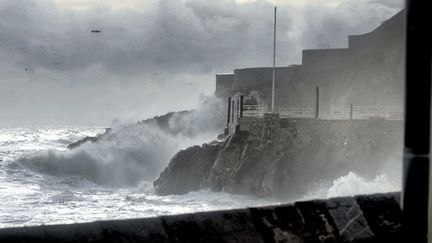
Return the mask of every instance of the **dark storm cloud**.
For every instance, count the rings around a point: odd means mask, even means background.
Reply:
[[[270,4],[263,2],[249,3],[240,7],[233,1],[191,1],[165,0],[159,1],[142,11],[99,9],[92,9],[81,12],[63,12],[47,4],[30,1],[14,1],[5,2],[0,13],[1,31],[4,41],[1,48],[16,55],[15,67],[23,69],[28,68],[36,71],[41,68],[57,71],[76,71],[95,65],[101,65],[106,71],[123,75],[159,71],[174,73],[182,72],[207,73],[216,68],[229,68],[233,64],[241,62],[239,55],[262,56],[271,46],[272,17]],[[283,29],[288,27],[289,23],[285,21],[279,26]],[[91,33],[91,30],[100,30],[100,33]]]
[[[196,105],[200,93],[212,93],[214,86],[214,72],[231,72],[235,68],[258,66],[270,66],[272,61],[273,6],[264,0],[239,4],[232,0],[168,0],[150,1],[145,8],[137,10],[96,7],[81,11],[75,11],[58,8],[47,0],[0,0],[0,124],[24,123],[91,124],[106,124],[115,116],[139,119],[172,110],[187,109]],[[320,43],[328,43],[338,47],[346,45],[346,35],[363,33],[371,30],[400,9],[400,0],[383,3],[354,0],[345,0],[336,7],[324,1],[298,6],[281,3],[278,9],[278,65],[286,65],[300,62],[302,48],[317,48]],[[100,33],[91,32],[99,29]]]
[[[2,43],[1,47],[2,51],[15,55],[14,62],[15,67],[32,71],[43,68],[55,71],[77,71],[96,65],[101,65],[106,71],[123,75],[150,72],[161,72],[176,73],[180,72],[207,73],[215,69],[228,69],[234,66],[249,65],[267,65],[271,59],[272,29],[272,7],[270,3],[262,1],[252,2],[240,5],[233,1],[223,0],[217,1],[211,0],[165,0],[157,1],[140,11],[126,10],[114,10],[106,8],[94,8],[80,12],[61,11],[48,3],[29,0],[5,0],[1,6],[0,16]],[[366,4],[362,1],[350,1],[337,8],[314,4],[302,10],[280,6],[278,27],[281,34],[278,41],[281,49],[279,60],[292,61],[299,60],[290,53],[298,53],[296,41],[301,41],[300,46],[316,44],[320,41],[329,42],[334,46],[343,44],[345,33],[370,30],[370,26],[395,12],[385,5],[373,4]],[[286,33],[293,33],[293,27],[300,23],[299,38],[294,39]],[[100,30],[100,33],[92,33],[91,30]]]

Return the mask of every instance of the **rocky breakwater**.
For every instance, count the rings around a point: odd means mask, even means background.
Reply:
[[[237,131],[210,143],[193,147],[180,151],[173,157],[168,166],[154,183],[155,190],[160,195],[186,193],[203,188],[209,188],[216,191],[225,191],[244,194],[281,197],[285,199],[295,199],[303,196],[310,188],[318,183],[328,183],[352,171],[367,178],[373,178],[383,172],[395,180],[399,179],[402,145],[403,127],[401,121],[391,121],[382,119],[364,120],[326,120],[304,119],[280,119],[276,116],[266,116],[262,118],[251,118],[245,121]]]

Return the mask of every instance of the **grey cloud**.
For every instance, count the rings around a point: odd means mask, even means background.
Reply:
[[[163,0],[155,2],[152,6],[142,12],[127,10],[93,9],[83,12],[63,13],[48,4],[37,3],[33,1],[9,1],[1,9],[2,35],[5,40],[2,49],[15,50],[20,59],[15,65],[20,68],[31,67],[35,69],[43,68],[55,71],[78,71],[93,65],[102,65],[106,71],[122,75],[156,71],[175,73],[181,72],[208,73],[213,70],[228,69],[234,66],[241,66],[246,56],[248,65],[268,65],[271,59],[272,27],[272,5],[263,1],[251,2],[240,6],[233,0],[210,1],[206,0]],[[360,7],[360,9],[334,9],[324,6],[311,6],[303,10],[280,7],[279,21],[278,26],[280,33],[289,32],[295,23],[301,21],[304,35],[300,40],[308,45],[317,40],[309,35],[324,34],[324,38],[340,46],[344,40],[344,34],[357,30],[364,31],[384,16],[396,12],[389,10],[379,11],[368,5],[350,1],[342,5]],[[300,59],[289,54],[300,50],[293,50],[294,40],[282,34],[278,40],[281,50],[279,59],[284,63],[293,62]],[[305,17],[301,20],[292,18],[301,11]],[[89,33],[94,29],[100,29],[103,33]],[[369,11],[370,15],[362,16]],[[385,8],[383,4],[379,9]]]
[[[370,1],[371,3],[375,3],[375,4],[387,6],[387,7],[395,9],[400,9],[403,4],[403,1],[387,0],[378,0],[374,1]]]
[[[237,54],[252,52],[256,56],[262,55],[271,42],[271,12],[266,13],[260,9],[264,6],[270,7],[268,3],[260,2],[247,4],[245,8],[241,8],[233,1],[223,1],[216,10],[211,7],[217,4],[204,4],[198,1],[162,0],[143,12],[136,12],[127,10],[93,9],[80,13],[62,14],[56,9],[52,10],[48,5],[27,1],[10,1],[1,10],[2,34],[9,41],[2,47],[15,51],[20,60],[14,65],[20,68],[31,67],[35,69],[43,68],[55,71],[76,71],[94,65],[101,65],[109,72],[123,75],[154,71],[161,71],[173,73],[184,72],[207,73],[215,69],[224,69],[241,62]],[[102,33],[89,33],[94,29],[100,29]],[[249,17],[251,9],[255,9],[255,14]]]
[[[239,4],[232,0],[164,0],[154,1],[142,10],[117,10],[104,7],[93,8],[83,11],[60,10],[47,0],[1,0],[0,8],[0,124],[24,123],[77,124],[107,124],[113,117],[143,118],[168,111],[193,108],[200,93],[212,93],[214,86],[214,72],[228,72],[235,68],[258,66],[270,66],[272,61],[273,5],[263,0]],[[317,48],[318,42],[328,42],[334,46],[346,46],[346,35],[363,33],[372,29],[382,21],[398,11],[402,0],[386,1],[382,4],[369,1],[348,0],[338,8],[314,4],[298,7],[282,4],[278,7],[278,66],[301,62],[301,49],[306,48]],[[91,30],[101,30],[101,33],[91,33]]]
[[[336,8],[327,6],[325,4],[317,5],[317,4],[308,6],[303,12],[304,20],[305,18],[303,29],[304,31],[303,36],[304,48],[317,48],[320,43],[325,45],[327,44],[331,47],[347,47],[347,36],[352,35],[361,34],[372,31],[376,27],[380,25],[382,21],[389,18],[402,9],[402,1],[394,0],[393,2],[395,7],[390,7],[386,4],[379,2],[373,2],[365,0],[344,0]]]

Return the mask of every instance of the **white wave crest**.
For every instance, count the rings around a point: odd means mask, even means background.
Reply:
[[[368,180],[358,175],[353,172],[349,172],[348,174],[337,179],[333,181],[333,184],[327,193],[327,197],[352,196],[362,194],[367,194],[388,192],[393,191],[400,190],[396,183],[391,181],[385,174],[377,175],[374,179]]]
[[[109,134],[96,143],[86,143],[70,151],[64,152],[56,150],[49,150],[21,158],[17,161],[41,173],[59,176],[80,176],[101,185],[117,186],[134,185],[143,180],[154,180],[166,166],[173,155],[181,149],[213,140],[221,129],[220,124],[215,121],[219,120],[218,99],[209,98],[204,101],[199,109],[180,116],[173,116],[168,123],[170,129],[151,123],[141,123],[130,125],[116,125]],[[213,123],[211,123],[202,117],[213,117]],[[173,125],[182,132],[172,132]],[[214,109],[204,109],[208,106]]]
[[[366,178],[359,175],[354,172],[349,172],[349,173],[336,179],[332,181],[322,181],[311,185],[309,192],[299,200],[309,200],[321,198],[330,198],[347,196],[351,196],[363,194],[383,193],[388,192],[397,191],[401,190],[400,185],[396,182],[391,180],[386,174],[382,174],[378,175],[371,179]]]

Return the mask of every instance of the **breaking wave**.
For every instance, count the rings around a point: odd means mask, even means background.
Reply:
[[[360,194],[367,194],[388,192],[393,191],[400,190],[399,186],[394,182],[389,179],[385,174],[381,174],[370,180],[363,178],[352,172],[349,172],[348,174],[337,179],[333,181],[333,184],[329,190],[328,188],[327,197],[352,196]]]
[[[351,196],[363,194],[383,193],[387,192],[398,191],[401,189],[399,184],[396,182],[391,180],[388,176],[384,174],[378,175],[374,178],[370,179],[360,176],[354,172],[349,172],[349,173],[336,179],[331,182],[320,182],[312,185],[308,193],[299,200],[308,200],[320,198],[330,198],[347,196]]]
[[[70,151],[49,150],[44,152],[40,152],[21,158],[18,162],[32,169],[45,174],[60,176],[80,176],[101,185],[118,186],[134,185],[140,181],[155,179],[167,164],[172,156],[181,149],[213,140],[221,130],[223,123],[219,111],[221,106],[218,98],[206,97],[201,100],[201,106],[193,111],[176,114],[170,117],[165,127],[151,122],[114,126],[108,135],[103,137],[96,143],[86,143]]]

